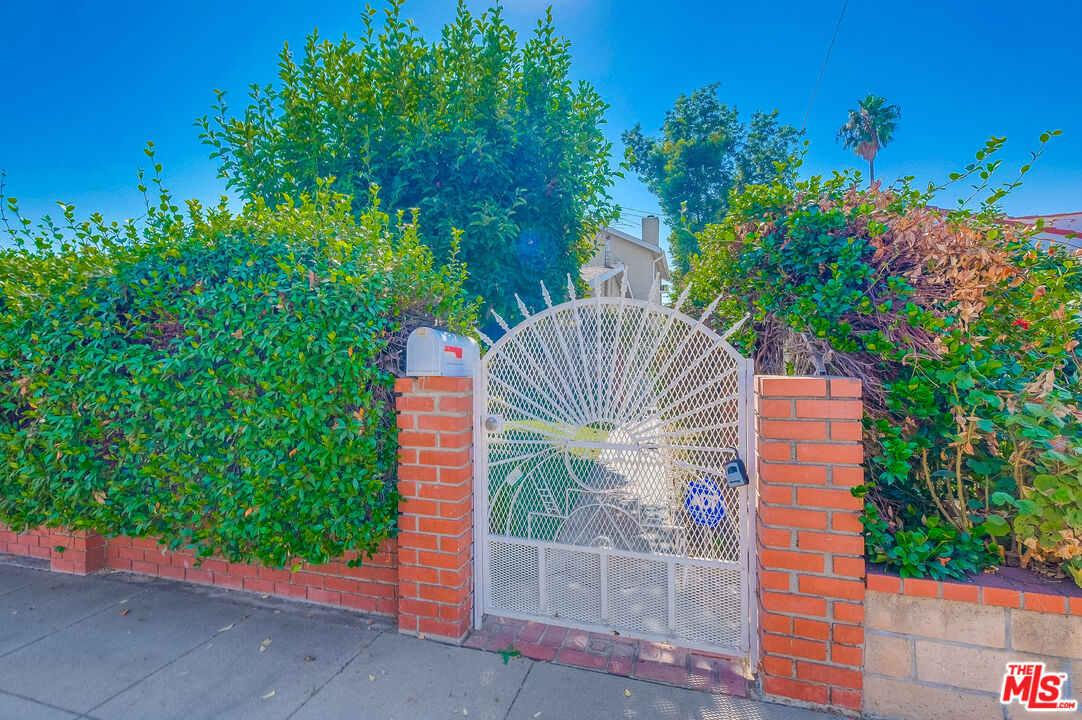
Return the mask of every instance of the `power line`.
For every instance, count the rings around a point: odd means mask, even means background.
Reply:
[[[805,129],[806,124],[813,103],[825,71],[832,49],[834,46],[849,0],[845,0],[829,46],[822,66],[818,77],[801,126],[801,132]]]

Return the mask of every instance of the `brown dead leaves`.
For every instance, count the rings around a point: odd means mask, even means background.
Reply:
[[[936,208],[914,207],[900,214],[884,210],[871,216],[887,225],[887,231],[867,240],[874,249],[872,261],[885,274],[904,277],[914,288],[912,301],[924,306],[945,303],[953,304],[951,312],[967,327],[988,305],[988,292],[1005,283],[1021,284],[1023,272],[1002,248],[1003,240],[997,233],[1009,234],[1022,232],[1013,228],[991,228],[965,225],[963,220],[951,220]],[[875,192],[877,209],[890,195]],[[869,193],[860,193],[860,197],[867,203]]]
[[[1020,557],[1020,565],[1024,568],[1033,562],[1057,564],[1068,561],[1077,556],[1082,556],[1082,538],[1072,529],[1068,528],[1059,531],[1062,541],[1051,548],[1043,547],[1035,537],[1026,538],[1022,543],[1025,548]]]

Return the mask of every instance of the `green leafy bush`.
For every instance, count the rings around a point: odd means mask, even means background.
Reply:
[[[874,503],[866,503],[863,520],[865,527],[867,553],[873,561],[893,566],[902,577],[963,578],[965,574],[991,564],[996,556],[990,551],[986,542],[972,533],[961,531],[949,524],[944,525],[939,516],[918,517],[918,510],[910,505],[905,512],[909,523],[899,526],[915,528],[910,530],[893,528],[885,521],[880,519],[878,509]]]
[[[356,212],[366,211],[370,184],[379,185],[379,197],[390,210],[420,208],[419,235],[442,262],[452,256],[452,227],[462,231],[458,251],[471,270],[465,287],[507,318],[514,313],[516,292],[530,305],[541,305],[539,279],[558,295],[592,253],[593,232],[612,217],[615,209],[608,192],[617,171],[610,163],[611,146],[602,133],[606,105],[591,84],[572,81],[570,43],[555,33],[550,12],[524,40],[505,22],[499,7],[475,17],[461,1],[455,19],[429,42],[403,13],[404,0],[390,0],[382,19],[372,7],[363,12],[360,37],[328,41],[313,33],[299,52],[283,48],[275,83],[252,87],[246,107],[234,114],[221,93],[211,115],[197,121],[224,178],[245,197],[275,203],[280,196],[312,192],[320,179],[333,179],[335,190],[357,197]]]
[[[459,330],[473,324],[473,307],[462,299],[463,265],[435,266],[431,252],[418,240],[417,225],[370,208],[355,219],[349,200],[319,187],[314,194],[272,209],[257,200],[235,215],[224,204],[208,211],[193,201],[183,215],[163,190],[142,224],[106,224],[99,215],[77,223],[72,206],[65,206],[63,222],[44,221],[37,229],[17,215],[17,201],[8,199],[9,212],[16,212],[15,248],[0,253],[0,520],[17,529],[45,525],[160,538],[171,545],[279,566],[300,561],[321,562],[350,550],[370,552],[395,529],[399,500],[393,485],[397,451],[392,388],[406,332],[419,323],[438,322]]]
[[[1082,474],[1082,395],[1077,348],[1082,335],[1082,260],[1067,247],[1034,247],[1029,229],[1005,223],[995,203],[1018,182],[992,190],[978,209],[943,210],[928,204],[937,187],[919,193],[904,182],[889,190],[858,188],[851,175],[837,174],[830,178],[815,177],[792,186],[752,186],[733,199],[728,217],[701,235],[702,255],[696,259],[690,279],[702,304],[721,294],[718,324],[728,324],[750,312],[753,322],[738,338],[763,373],[831,373],[863,379],[869,483],[859,491],[867,501],[865,520],[870,558],[914,575],[957,576],[1002,561],[1082,577]],[[994,137],[967,170],[981,193],[1000,161],[990,159],[1004,141]]]

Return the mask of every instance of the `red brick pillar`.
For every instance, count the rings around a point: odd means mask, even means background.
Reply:
[[[758,455],[758,555],[762,692],[777,699],[857,711],[861,710],[865,571],[860,501],[849,490],[863,481],[861,382],[841,377],[756,377],[756,400]]]
[[[94,531],[70,531],[53,529],[50,538],[50,569],[55,572],[63,572],[84,575],[106,568],[106,539]]]
[[[419,634],[459,643],[465,638],[472,620],[473,428],[473,384],[471,378],[425,377],[400,379],[396,382],[400,453],[398,487],[404,499],[399,520],[398,551],[399,631],[408,634]]]

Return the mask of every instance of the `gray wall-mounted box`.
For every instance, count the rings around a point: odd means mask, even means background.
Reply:
[[[471,338],[427,327],[419,327],[408,336],[406,352],[406,376],[432,376],[463,377],[472,376],[480,358],[478,343]]]

